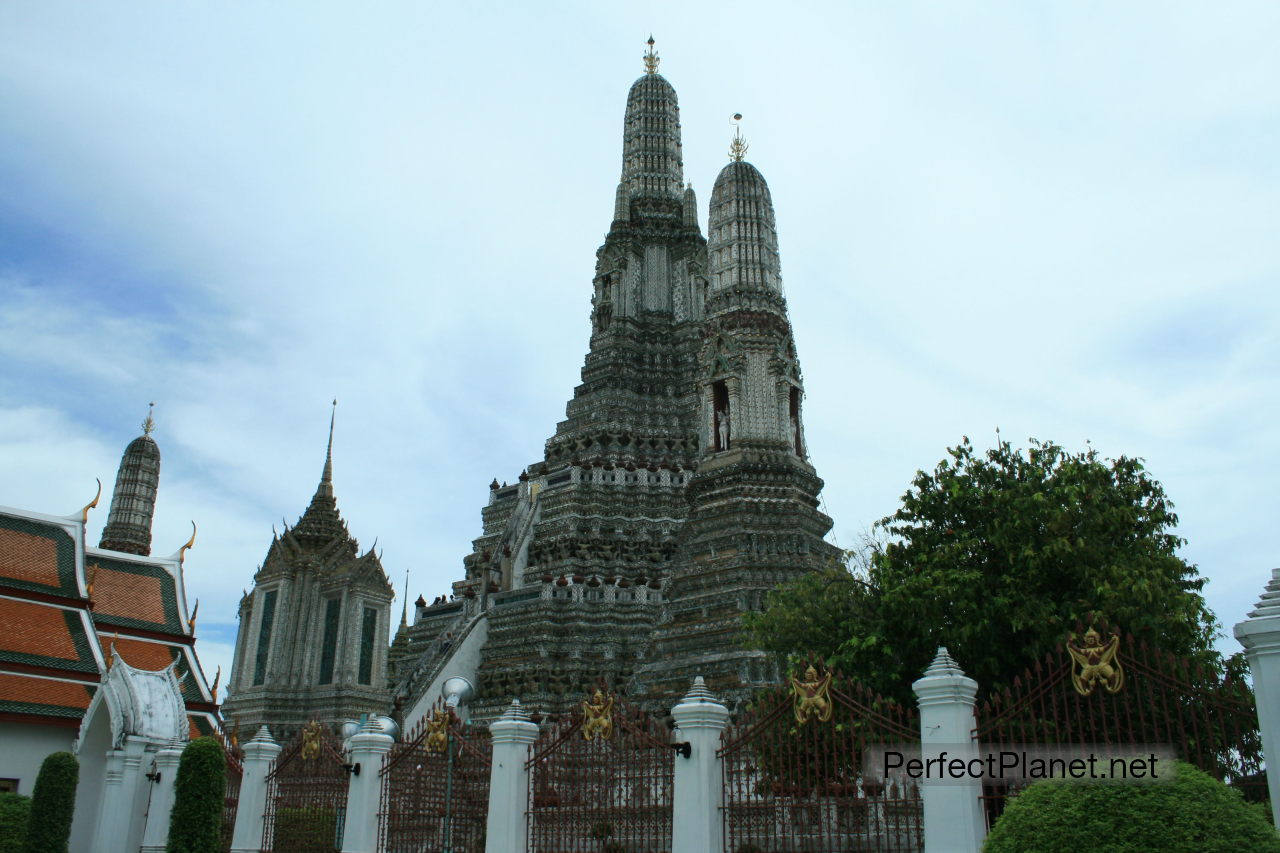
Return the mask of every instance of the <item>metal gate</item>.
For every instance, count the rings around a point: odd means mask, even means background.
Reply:
[[[379,815],[379,850],[383,853],[435,853],[440,850],[455,853],[480,853],[484,851],[491,763],[491,746],[487,732],[462,725],[453,711],[439,702],[402,741],[395,744],[383,760],[381,809]]]
[[[724,779],[724,837],[726,853],[807,853],[811,851],[867,851],[917,853],[922,849],[922,807],[917,786],[904,778],[887,777],[869,761],[870,746],[893,745],[919,748],[919,726],[916,711],[878,697],[836,673],[812,666],[792,677],[788,685],[762,692],[743,718],[724,731],[720,750]]]
[[[667,729],[614,694],[598,689],[567,717],[544,729],[532,747],[527,765],[531,776],[528,822],[529,852],[538,853],[664,853],[671,850],[674,755]]]
[[[1267,795],[1261,771],[1261,745],[1252,691],[1243,682],[1210,670],[1100,624],[1085,630],[1079,624],[1061,645],[1015,680],[1011,688],[990,697],[976,709],[974,736],[988,751],[1016,745],[1105,746],[1124,747],[1163,746],[1171,749],[1175,756],[1240,789],[1248,799],[1265,800]],[[984,805],[989,824],[1003,811],[1005,801],[1012,791],[1005,785],[991,784],[984,787]]]
[[[263,850],[275,853],[335,853],[341,848],[348,789],[349,766],[341,754],[341,747],[333,733],[317,721],[312,720],[282,750],[275,760],[267,778],[268,790],[264,826]]]

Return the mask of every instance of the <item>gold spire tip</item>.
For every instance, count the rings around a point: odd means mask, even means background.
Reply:
[[[742,119],[742,113],[735,113],[732,118],[735,129],[734,137],[729,147],[729,156],[732,161],[739,162],[743,160],[750,146],[741,135],[741,131],[739,123]]]
[[[142,425],[144,436],[149,436],[154,431],[155,425],[153,415],[155,403],[150,401],[148,414]]]
[[[655,43],[652,33],[647,42],[649,50],[644,54],[644,63],[647,74],[656,74],[660,62],[660,58],[654,48]]]

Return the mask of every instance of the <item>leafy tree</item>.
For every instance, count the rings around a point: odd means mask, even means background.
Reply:
[[[1184,762],[1177,762],[1174,780],[1141,784],[1043,781],[1035,783],[1013,798],[984,843],[984,853],[1076,853],[1086,850],[1096,853],[1142,853],[1157,850],[1167,853],[1233,853],[1246,850],[1258,853],[1280,853],[1280,837],[1269,823],[1262,807],[1245,803],[1238,792]]]
[[[0,853],[21,853],[24,846],[28,826],[31,802],[31,797],[10,793],[0,793]]]
[[[898,510],[877,523],[863,551],[846,567],[804,577],[771,595],[765,613],[749,614],[745,624],[751,644],[784,655],[818,654],[889,698],[911,702],[910,682],[919,676],[942,644],[986,690],[1008,686],[1030,662],[1055,648],[1077,621],[1088,622],[1094,614],[1176,655],[1196,657],[1220,671],[1221,663],[1211,648],[1217,626],[1200,593],[1203,578],[1176,553],[1183,540],[1173,532],[1177,519],[1161,485],[1133,458],[1103,459],[1092,448],[1073,454],[1053,443],[1033,440],[1024,452],[1003,441],[984,453],[976,452],[967,437],[930,472],[918,471]]]
[[[194,739],[184,748],[179,765],[175,785],[175,798],[170,817],[167,853],[220,853],[222,846],[221,834],[226,780],[226,764],[223,746],[211,736]]]
[[[37,776],[33,791],[25,849],[26,853],[66,853],[74,810],[79,768],[77,759],[70,752],[55,752],[46,757]]]

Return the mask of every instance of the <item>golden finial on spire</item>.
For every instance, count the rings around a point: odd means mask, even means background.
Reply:
[[[660,60],[659,56],[654,49],[655,41],[651,33],[647,43],[649,48],[644,57],[645,70],[647,74],[656,74]]]
[[[741,113],[735,113],[732,118],[733,123],[735,127],[735,134],[729,148],[729,155],[732,161],[739,162],[743,160],[749,147],[748,143],[741,136],[739,123],[743,117]]]
[[[154,431],[155,423],[153,418],[154,402],[150,402],[148,414],[142,425],[144,436],[149,436]]]

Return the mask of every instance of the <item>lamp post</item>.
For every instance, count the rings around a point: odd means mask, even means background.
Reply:
[[[446,797],[444,823],[444,833],[442,853],[452,853],[451,836],[452,777],[453,773],[453,749],[450,726],[445,725],[447,769],[446,780]]]
[[[452,782],[454,759],[454,752],[450,725],[446,724],[445,728],[447,769],[446,774],[446,795],[442,853],[452,853],[451,835],[452,825]],[[442,696],[452,718],[455,709],[463,705],[474,695],[474,688],[469,680],[460,676],[455,676],[446,680],[442,686]],[[464,725],[469,726],[469,718]]]

